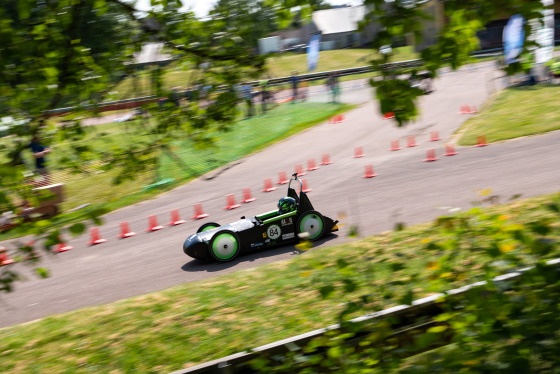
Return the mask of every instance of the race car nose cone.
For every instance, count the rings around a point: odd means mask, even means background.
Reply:
[[[191,257],[203,260],[208,260],[208,253],[206,244],[197,234],[193,234],[186,239],[183,245],[183,250],[185,254]]]

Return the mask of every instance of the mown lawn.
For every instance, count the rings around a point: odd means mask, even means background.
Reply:
[[[478,136],[485,135],[487,142],[494,142],[543,133],[560,129],[560,85],[537,85],[524,87],[509,88],[501,92],[483,108],[481,112],[468,120],[458,131],[460,135],[459,145],[472,145],[476,144]]]
[[[359,300],[363,295],[370,295],[369,303],[348,318],[400,304],[412,289],[414,299],[483,279],[484,268],[495,267],[497,271],[507,271],[507,266],[482,251],[471,251],[466,246],[459,256],[448,258],[457,272],[448,273],[437,260],[448,255],[447,250],[435,250],[431,247],[435,242],[444,247],[450,242],[449,226],[442,220],[439,225],[426,224],[362,239],[348,244],[312,249],[290,260],[238,272],[206,281],[182,285],[160,292],[132,298],[111,304],[83,309],[0,330],[0,355],[4,371],[12,373],[91,373],[146,373],[169,372],[295,335],[334,323],[338,313],[347,301]],[[544,207],[551,202],[560,203],[560,192],[552,195],[512,202],[503,206],[495,206],[472,213],[472,222],[481,227],[489,225],[515,230],[555,216]],[[506,245],[500,251],[525,255],[524,249]],[[331,286],[335,288],[330,298],[322,299],[319,292]],[[560,226],[556,223],[551,237],[559,238]],[[489,238],[476,236],[476,245],[483,245]],[[559,256],[556,250],[549,257]],[[527,263],[533,260],[527,253]]]

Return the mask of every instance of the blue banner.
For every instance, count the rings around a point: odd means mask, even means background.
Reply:
[[[321,34],[314,34],[310,39],[308,45],[307,52],[307,56],[308,72],[315,70],[317,66],[319,58],[320,44],[320,40]]]
[[[517,14],[510,18],[507,24],[504,29],[503,33],[504,53],[504,62],[508,65],[515,62],[519,61],[518,58],[523,48],[524,40],[524,19],[521,15]]]

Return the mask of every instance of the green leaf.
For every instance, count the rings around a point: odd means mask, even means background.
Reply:
[[[346,260],[342,259],[338,259],[337,262],[337,267],[340,269],[347,268],[345,267],[349,266],[349,264]]]
[[[554,203],[545,204],[547,205],[545,206],[550,210],[556,213],[560,213],[560,208],[559,204]]]
[[[391,271],[396,272],[402,270],[406,268],[406,266],[404,263],[398,262],[393,262],[389,264],[389,266],[391,269]]]
[[[413,301],[413,297],[414,295],[412,290],[408,290],[406,294],[398,301],[401,303],[407,305],[411,305]]]
[[[86,228],[85,224],[81,223],[75,223],[68,228],[71,233],[76,236],[84,233],[86,229]]]
[[[39,276],[42,278],[48,278],[50,275],[50,271],[49,273],[48,269],[42,267],[40,268],[35,268],[34,270],[37,274]]]
[[[394,231],[401,231],[405,229],[406,225],[405,223],[401,222],[397,222],[394,227]]]
[[[346,293],[349,293],[354,291],[357,289],[357,285],[355,282],[350,279],[344,279],[343,281],[344,285],[344,289]]]
[[[331,296],[335,289],[332,285],[325,285],[319,289],[319,291],[323,299],[326,299],[330,297]]]
[[[435,326],[428,329],[427,332],[433,334],[438,334],[447,330],[448,328],[448,326],[444,325],[438,325],[440,326]]]
[[[50,66],[52,67],[46,67],[42,69],[46,78],[49,79],[56,79],[58,75],[58,70],[54,67]]]

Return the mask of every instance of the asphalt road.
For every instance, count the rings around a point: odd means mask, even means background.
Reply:
[[[483,63],[474,68],[445,74],[434,84],[436,92],[421,99],[422,114],[419,121],[404,128],[396,128],[393,122],[382,119],[371,96],[371,89],[359,82],[347,82],[343,91],[343,100],[361,105],[347,114],[343,123],[319,125],[154,199],[108,214],[99,232],[108,242],[93,247],[87,246],[90,234],[68,241],[75,249],[53,256],[44,256],[44,263],[52,272],[50,279],[38,280],[26,267],[18,265],[29,280],[17,284],[16,291],[0,298],[0,327],[20,323],[71,310],[110,302],[273,262],[299,255],[292,245],[241,257],[228,264],[207,264],[188,258],[182,251],[183,240],[203,223],[209,221],[228,223],[244,215],[249,216],[275,209],[277,200],[285,195],[285,185],[270,193],[261,192],[265,178],[278,179],[278,173],[284,171],[290,174],[296,164],[306,164],[310,158],[319,162],[322,154],[328,153],[333,163],[303,176],[312,190],[309,197],[317,210],[330,217],[346,216],[340,231],[317,243],[315,250],[349,241],[347,234],[350,225],[358,226],[361,237],[392,229],[397,221],[410,225],[429,221],[446,212],[441,207],[469,208],[479,197],[476,191],[489,188],[504,202],[517,193],[526,197],[560,191],[560,153],[557,148],[560,143],[560,131],[494,144],[487,147],[460,147],[456,156],[444,156],[444,142],[452,141],[452,134],[469,115],[459,115],[460,105],[481,106],[498,86],[498,74],[491,63]],[[185,224],[146,234],[149,215],[156,214],[161,224],[167,224],[172,209],[179,209],[181,217],[188,220]],[[227,194],[234,194],[239,202],[244,188],[251,188],[256,201],[234,210],[224,210]],[[391,140],[399,140],[402,146],[410,135],[415,135],[418,146],[389,152]],[[128,221],[136,236],[118,241],[121,221]],[[195,203],[201,203],[209,218],[201,221],[190,220]],[[440,160],[423,163],[427,149],[435,149]],[[379,176],[369,179],[362,178],[366,165],[372,165]],[[326,93],[319,86],[313,100],[326,100]],[[431,131],[437,131],[443,141],[429,142]],[[355,147],[363,147],[364,157],[354,158]]]

